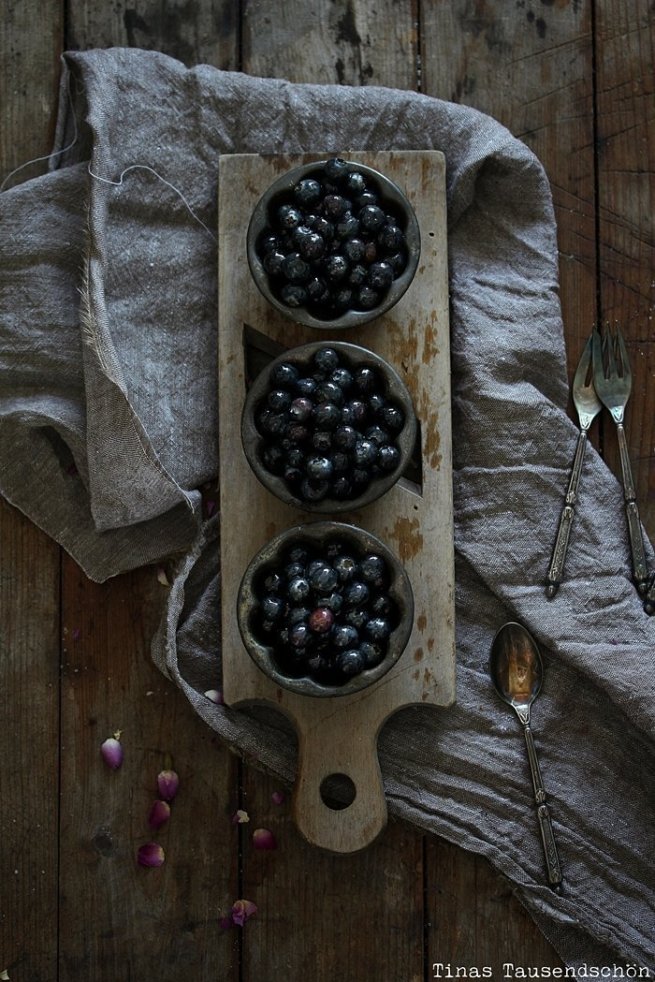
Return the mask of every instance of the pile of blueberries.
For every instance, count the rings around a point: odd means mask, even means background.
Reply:
[[[308,677],[322,685],[339,686],[363,671],[378,666],[385,656],[389,638],[399,621],[398,606],[389,594],[390,573],[383,556],[363,551],[358,555],[352,544],[335,539],[320,545],[299,541],[261,571],[254,581],[255,604],[253,632],[260,643],[270,646],[279,672],[291,678]]]
[[[305,308],[320,320],[334,318],[349,310],[370,311],[380,305],[394,281],[407,268],[408,254],[402,219],[389,208],[373,185],[356,166],[336,157],[327,160],[323,166],[297,182],[293,189],[275,197],[269,209],[269,224],[258,237],[255,248],[267,276],[272,293],[288,308]]]
[[[400,464],[401,454],[396,439],[405,426],[405,415],[402,409],[387,397],[383,378],[375,368],[364,364],[352,365],[333,348],[327,345],[317,347],[309,364],[303,366],[283,359],[270,369],[268,392],[255,408],[255,426],[263,439],[260,454],[261,463],[272,474],[282,478],[291,494],[297,499],[312,504],[328,499],[346,501],[361,497],[372,481],[392,473]]]

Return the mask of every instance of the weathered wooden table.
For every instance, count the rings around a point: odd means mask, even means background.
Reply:
[[[150,663],[148,649],[166,591],[153,567],[94,586],[67,556],[17,512],[0,505],[0,657],[2,708],[0,739],[0,966],[14,982],[170,982],[174,980],[416,982],[433,978],[432,964],[491,966],[500,979],[504,962],[534,966],[558,965],[558,958],[513,897],[508,883],[480,859],[393,821],[376,845],[355,856],[335,857],[310,848],[297,834],[286,807],[270,800],[276,785],[251,766],[233,758]],[[134,6],[90,0],[4,0],[0,44],[0,174],[50,149],[61,51],[68,49],[127,45],[162,50],[184,61],[294,80],[401,87],[473,105],[499,118],[540,155],[552,183],[559,227],[561,292],[571,372],[593,323],[618,321],[626,334],[636,380],[627,423],[642,518],[655,534],[653,256],[652,224],[655,159],[653,81],[654,28],[649,2],[613,0],[451,0],[376,0],[284,0],[135,0]],[[183,781],[167,843],[170,858],[157,876],[145,875],[133,862],[153,788],[142,776],[157,773],[170,753]],[[98,743],[119,725],[131,745],[123,780],[110,784],[98,761]],[[248,835],[229,821],[238,806],[275,830],[280,848],[272,853],[253,852]],[[217,920],[238,896],[255,900],[260,911],[243,931],[221,932]],[[42,172],[42,163],[22,171],[21,180]],[[602,449],[604,436],[596,423],[592,439]],[[617,469],[612,439],[606,456]]]

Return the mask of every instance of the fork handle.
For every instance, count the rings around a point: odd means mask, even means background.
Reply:
[[[587,442],[587,430],[581,430],[578,436],[574,458],[563,508],[560,516],[557,534],[546,581],[546,594],[548,598],[553,598],[556,594],[562,579],[567,552],[582,468]]]
[[[633,575],[639,593],[643,595],[647,592],[649,580],[639,514],[626,437],[623,423],[616,423],[624,490],[625,508],[632,557]]]

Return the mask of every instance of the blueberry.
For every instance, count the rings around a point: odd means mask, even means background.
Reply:
[[[365,668],[371,668],[376,666],[383,660],[384,654],[384,650],[380,644],[372,641],[363,641],[359,646],[359,650],[364,660]]]
[[[291,419],[297,422],[304,422],[308,420],[312,413],[314,406],[312,401],[306,397],[300,396],[289,403],[289,415]]]
[[[350,209],[352,204],[349,200],[338,194],[329,194],[324,197],[321,207],[324,215],[330,219],[337,220],[341,219]]]
[[[386,260],[393,270],[395,276],[399,276],[404,270],[407,264],[407,256],[404,250],[402,250],[388,256]]]
[[[353,265],[347,277],[349,285],[356,287],[364,288],[368,274],[367,268],[360,263]],[[359,298],[361,291],[360,289],[355,297]],[[357,299],[357,302],[361,305],[361,300]],[[367,287],[366,289],[371,289]]]
[[[380,446],[378,454],[378,463],[382,471],[387,472],[393,471],[399,464],[401,459],[401,455],[399,449],[395,446],[387,444],[387,445]]]
[[[267,407],[276,412],[282,412],[288,409],[291,404],[291,395],[286,389],[274,389],[269,391],[267,398]]]
[[[381,301],[381,297],[379,293],[370,286],[365,284],[361,286],[357,293],[356,302],[359,307],[364,310],[370,310],[378,306]]]
[[[306,465],[306,472],[308,477],[313,481],[321,482],[329,480],[332,474],[333,469],[331,460],[325,456],[313,456],[308,458]]]
[[[262,264],[264,269],[268,275],[274,277],[282,275],[284,261],[286,257],[284,253],[274,250],[267,253],[262,261]]]
[[[302,283],[310,277],[311,270],[309,265],[298,252],[291,252],[285,259],[282,268],[283,275],[292,283]]]
[[[361,262],[363,260],[365,253],[365,242],[360,238],[354,237],[343,243],[342,250],[348,261],[354,264]]]
[[[363,581],[355,580],[347,585],[344,591],[344,602],[346,606],[360,608],[366,604],[369,598],[369,588]]]
[[[338,282],[344,278],[348,272],[349,268],[349,264],[345,257],[339,254],[333,254],[325,261],[324,271],[326,279],[332,283]]]
[[[309,436],[309,428],[304,424],[291,420],[288,424],[286,430],[286,437],[283,439],[282,444],[287,453],[287,460],[294,466],[299,466],[299,463],[293,463],[289,456],[292,450],[297,448],[308,440]]]
[[[384,559],[380,556],[373,554],[368,554],[362,560],[360,564],[361,578],[368,584],[380,588],[385,584],[387,575],[387,568]]]
[[[366,395],[370,394],[374,390],[378,384],[378,378],[375,370],[367,366],[363,366],[356,369],[354,375],[354,384],[359,393]]]
[[[304,600],[310,593],[310,585],[308,580],[303,576],[297,575],[288,583],[287,592],[290,600],[294,603],[298,603]]]
[[[345,452],[337,451],[332,454],[333,470],[334,474],[344,475],[350,468],[350,463],[348,455]]]
[[[335,238],[335,231],[333,223],[323,216],[318,216],[312,223],[312,230],[319,234],[326,243],[330,243]]]
[[[360,467],[354,467],[351,472],[351,480],[354,488],[359,489],[360,493],[370,482],[370,470]]]
[[[335,591],[322,598],[322,604],[329,609],[336,615],[340,612],[343,606],[343,598],[341,592]]]
[[[389,431],[395,434],[399,433],[404,426],[405,420],[403,411],[394,405],[386,404],[381,406],[378,412],[378,416],[381,422],[387,427]]]
[[[336,570],[330,564],[322,563],[319,567],[311,572],[308,579],[311,587],[316,593],[325,594],[331,594],[334,590],[338,582],[338,578]]]
[[[344,621],[348,624],[354,626],[358,631],[362,631],[369,618],[369,614],[365,608],[353,608],[346,611],[344,615]]]
[[[353,452],[353,457],[356,467],[365,468],[369,468],[377,461],[378,449],[375,443],[370,440],[364,439],[356,441]]]
[[[356,170],[351,170],[345,178],[344,185],[347,188],[349,192],[356,196],[361,195],[366,189],[366,182],[362,173]]]
[[[334,480],[332,484],[332,496],[338,500],[347,500],[353,496],[353,487],[352,482],[346,475],[339,475]]]
[[[299,563],[305,565],[310,561],[310,555],[306,547],[302,545],[296,545],[289,550],[287,558],[290,563]]]
[[[384,212],[379,206],[372,204],[366,204],[361,209],[359,213],[359,218],[362,228],[370,232],[378,232],[386,222],[386,216]]]
[[[285,362],[280,362],[271,370],[270,377],[270,381],[273,385],[281,387],[286,387],[290,388],[294,386],[299,377],[298,369],[292,364]]]
[[[360,228],[360,224],[357,218],[350,211],[346,211],[337,221],[335,227],[335,232],[337,239],[346,240],[355,238],[359,232]]]
[[[305,285],[308,300],[316,304],[324,304],[328,302],[329,298],[329,291],[326,283],[321,277],[315,276],[309,279]]]
[[[357,428],[364,422],[367,414],[366,405],[360,400],[352,400],[345,405],[341,411],[341,422],[345,425]]]
[[[380,292],[387,292],[393,281],[393,270],[389,263],[381,261],[372,263],[369,268],[368,280],[371,287]]]
[[[322,347],[317,349],[313,357],[314,364],[319,371],[330,373],[334,371],[339,365],[339,355],[335,349],[328,347]]]
[[[329,489],[329,485],[327,481],[315,481],[305,477],[300,486],[300,495],[303,500],[310,502],[318,502],[324,499],[327,495]]]
[[[336,649],[345,649],[357,646],[359,642],[359,635],[357,629],[351,625],[347,624],[339,624],[334,629],[332,636],[332,643]]]
[[[366,622],[364,630],[370,640],[377,642],[383,641],[387,639],[391,633],[391,626],[388,620],[382,617],[375,617]]]
[[[349,309],[353,303],[353,291],[349,286],[344,286],[337,290],[332,297],[333,308],[337,311],[344,311]]]
[[[298,308],[304,306],[307,301],[307,292],[305,288],[299,284],[295,283],[288,283],[280,288],[280,298],[287,307]]]
[[[338,157],[334,157],[327,160],[324,166],[324,171],[326,178],[330,181],[337,183],[343,180],[349,175],[350,169],[350,165],[342,158]]]
[[[266,228],[259,237],[257,243],[257,251],[260,256],[264,256],[271,251],[279,251],[279,247],[280,241],[279,236],[274,233],[270,228]]]
[[[370,605],[371,612],[377,617],[380,617],[388,619],[392,616],[395,610],[395,605],[392,599],[385,594],[379,594],[374,599]]]
[[[311,441],[314,449],[324,454],[328,454],[332,448],[333,439],[332,435],[329,431],[319,430],[313,433]],[[332,464],[334,467],[334,463],[332,459]]]
[[[312,177],[301,179],[295,187],[293,193],[296,200],[299,204],[305,207],[315,203],[320,199],[322,192],[321,183]]]
[[[368,428],[365,432],[365,438],[369,440],[379,447],[385,444],[388,444],[390,438],[389,433],[377,425],[375,425]]]
[[[378,197],[376,193],[369,189],[367,189],[360,194],[356,199],[356,203],[359,208],[376,205],[378,202]]]
[[[305,648],[311,637],[310,629],[307,623],[300,621],[291,626],[288,630],[289,642],[293,648]]]
[[[375,242],[371,240],[366,242],[364,258],[364,262],[367,264],[370,264],[376,261],[378,254],[378,250]]]
[[[262,455],[262,462],[267,470],[271,473],[277,475],[281,474],[284,470],[285,464],[284,452],[276,444],[271,444],[263,448]]]
[[[395,223],[391,222],[383,226],[380,230],[377,237],[378,244],[384,249],[391,253],[396,253],[405,244],[405,239],[402,230]]]
[[[302,257],[309,261],[315,261],[321,258],[324,254],[326,250],[326,243],[322,236],[316,232],[310,232],[307,236],[303,237],[298,244],[298,250]]]
[[[297,466],[288,464],[288,461],[282,472],[282,476],[287,484],[292,487],[299,485],[304,478],[304,469]]]
[[[334,614],[328,607],[319,607],[312,611],[309,618],[308,625],[310,630],[317,634],[326,634],[332,628],[334,621]]]
[[[342,413],[340,409],[332,403],[324,402],[315,406],[313,410],[313,418],[316,425],[323,429],[333,429],[342,421]]]
[[[283,577],[277,572],[273,571],[266,576],[263,582],[263,589],[269,594],[276,594],[280,592],[284,583]]]
[[[362,672],[365,666],[364,658],[359,649],[353,648],[339,653],[336,660],[339,670],[345,675],[352,678]]]
[[[344,392],[350,389],[353,383],[353,374],[346,368],[342,366],[334,370],[330,377],[329,381],[335,384]]]
[[[387,405],[385,398],[380,392],[373,392],[368,399],[368,408],[371,414],[375,415],[381,412],[383,408]]]
[[[301,396],[312,397],[317,387],[317,383],[312,377],[303,377],[298,379],[295,385],[295,389]]]
[[[352,426],[342,425],[335,428],[333,440],[335,446],[344,451],[349,451],[353,449],[357,440],[357,432]]]
[[[317,403],[332,403],[337,406],[341,406],[344,400],[344,396],[342,388],[335,382],[328,379],[328,380],[319,384],[315,394],[315,399]]]
[[[358,571],[358,565],[354,557],[347,554],[343,554],[336,559],[333,564],[338,576],[340,583],[347,583],[353,580]]]
[[[284,204],[278,208],[276,215],[278,225],[281,229],[288,230],[293,230],[302,223],[302,213],[295,207],[289,204]]]
[[[284,612],[285,603],[280,597],[270,594],[263,597],[261,601],[261,610],[264,617],[270,621],[276,621],[280,619]]]
[[[305,568],[304,563],[292,562],[291,561],[284,567],[283,572],[290,585],[291,581],[298,578],[304,578]],[[289,594],[291,600],[295,600],[296,599]]]

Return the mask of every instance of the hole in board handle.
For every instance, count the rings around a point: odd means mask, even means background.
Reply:
[[[325,777],[321,783],[319,791],[323,802],[326,806],[332,810],[337,811],[343,810],[349,807],[355,799],[357,791],[354,783],[348,775],[341,773],[334,773]]]

